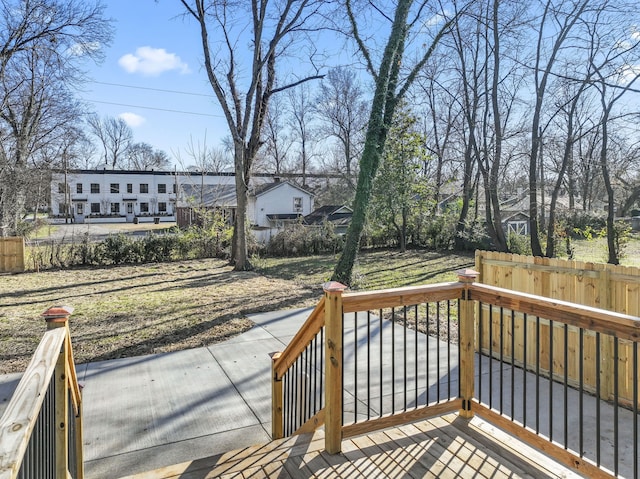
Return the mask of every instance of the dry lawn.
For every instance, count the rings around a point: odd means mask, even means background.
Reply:
[[[76,361],[80,363],[179,350],[212,344],[244,332],[253,325],[245,316],[251,313],[315,305],[322,294],[321,285],[330,277],[336,258],[329,255],[321,256],[256,260],[257,272],[234,273],[225,261],[213,259],[170,263],[39,272],[0,276],[0,374],[24,370],[46,327],[41,315],[49,306],[66,304],[75,307],[70,323]],[[358,289],[374,289],[456,280],[455,271],[473,264],[473,256],[421,251],[401,253],[386,250],[361,254],[355,275]]]
[[[262,276],[256,273],[234,273],[225,261],[212,259],[172,263],[42,272],[0,276],[0,373],[23,371],[47,326],[41,315],[49,306],[64,304],[73,306],[75,310],[70,323],[76,361],[80,363],[192,348],[218,342],[247,330],[253,324],[244,316],[248,313],[314,305],[322,293],[319,284],[314,288],[297,285],[292,281]]]

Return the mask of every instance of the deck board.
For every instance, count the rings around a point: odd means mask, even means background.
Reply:
[[[491,479],[522,478],[577,478],[582,477],[511,436],[476,418],[469,421],[459,418],[456,413],[343,440],[341,454],[331,455],[324,452],[324,435],[323,431],[293,437],[139,474],[122,479],[196,479],[219,478],[226,479],[293,478],[413,478],[442,478],[471,477]]]

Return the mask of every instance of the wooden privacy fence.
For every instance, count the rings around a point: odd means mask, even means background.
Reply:
[[[0,273],[8,273],[23,272],[25,269],[25,251],[24,238],[20,237],[6,237],[4,238],[0,238]]]
[[[516,312],[516,322],[504,321],[499,325],[500,310],[485,305],[479,312],[479,319],[485,329],[490,322],[496,331],[502,330],[503,337],[508,339],[498,348],[495,337],[492,346],[494,356],[499,351],[507,358],[511,358],[511,335],[515,349],[514,360],[530,369],[537,363],[549,364],[549,357],[553,358],[553,378],[558,379],[564,377],[566,367],[569,383],[577,387],[582,376],[584,389],[594,391],[599,388],[601,397],[612,400],[617,391],[621,403],[633,404],[633,357],[631,341],[620,340],[616,358],[614,354],[614,334],[602,336],[590,331],[580,335],[578,329],[570,327],[568,331],[568,353],[565,361],[560,351],[550,348],[549,344],[561,344],[556,340],[564,336],[563,324],[553,323],[553,332],[549,332],[549,321],[542,319],[538,322],[533,311],[528,315],[530,320],[526,321],[526,313]],[[479,283],[608,310],[633,316],[640,316],[640,268],[482,251],[476,251],[476,269],[480,274]],[[539,348],[526,350],[522,347],[527,337],[540,337]],[[485,353],[489,350],[489,337],[477,338],[477,342]],[[618,368],[618,383],[614,382],[616,362]],[[542,368],[542,374],[549,374],[549,368]]]

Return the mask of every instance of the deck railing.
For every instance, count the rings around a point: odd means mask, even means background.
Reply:
[[[459,282],[370,292],[348,292],[338,283],[327,284],[322,302],[282,356],[274,375],[276,385],[286,365],[290,374],[301,376],[287,365],[309,363],[309,357],[316,358],[324,340],[324,360],[307,366],[316,371],[313,381],[301,380],[305,386],[318,383],[321,390],[304,392],[304,398],[320,394],[326,398],[317,400],[320,407],[300,430],[309,430],[325,424],[325,447],[329,453],[339,452],[343,438],[458,409],[463,418],[476,414],[514,434],[589,477],[638,477],[638,397],[640,318],[475,283],[476,271],[459,271]],[[274,436],[294,433],[298,426],[282,428],[298,399],[295,382],[283,417],[274,414]],[[282,399],[274,393],[274,411],[281,410]],[[293,353],[305,350],[305,360]],[[613,395],[600,393],[612,389]]]
[[[477,344],[480,352],[476,366],[476,392],[472,409],[477,414],[547,452],[560,461],[591,477],[639,477],[638,460],[638,341],[640,337],[640,318],[474,283],[470,289],[472,298],[477,302]],[[611,396],[602,391],[614,391]]]
[[[324,422],[324,399],[323,388],[325,299],[322,298],[305,323],[284,351],[276,353],[272,356],[272,370],[273,374],[272,389],[273,398],[272,405],[272,435],[274,439],[314,430]]]
[[[53,307],[44,313],[48,328],[39,344],[0,421],[0,479],[82,479],[84,475],[82,447],[82,422],[81,393],[77,380],[69,332],[68,321],[73,309],[68,307]]]

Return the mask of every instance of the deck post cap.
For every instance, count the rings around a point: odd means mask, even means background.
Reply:
[[[348,287],[343,284],[336,281],[331,281],[323,284],[323,290],[326,292],[342,292],[348,288]]]
[[[459,278],[459,280],[469,280],[469,279],[473,280],[477,279],[480,274],[479,272],[474,270],[474,269],[469,268],[465,268],[457,271],[456,272]]]
[[[58,322],[67,320],[69,316],[73,313],[74,309],[72,306],[63,305],[59,305],[48,308],[42,315],[47,322]]]

